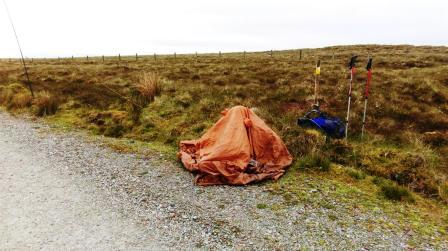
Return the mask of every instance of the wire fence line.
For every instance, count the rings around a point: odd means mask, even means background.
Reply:
[[[141,54],[135,53],[135,55],[123,55],[119,54],[115,56],[107,55],[95,55],[59,57],[42,58],[40,57],[34,58],[24,57],[27,62],[54,60],[61,61],[70,61],[68,60],[77,61],[99,61],[103,62],[110,61],[127,61],[152,60],[156,61],[159,59],[179,59],[192,58],[196,59],[203,58],[221,58],[225,57],[230,58],[241,58],[245,59],[251,56],[265,56],[274,58],[277,55],[281,56],[285,55],[292,56],[299,60],[305,59],[303,49],[299,50],[289,51],[276,51],[272,50],[266,51],[248,52],[244,51],[240,52],[230,52],[224,53],[220,51],[216,53],[186,53],[178,54],[176,51],[171,54],[159,54],[155,53],[151,54]],[[0,58],[0,61],[5,61],[12,62],[22,60],[19,58]]]

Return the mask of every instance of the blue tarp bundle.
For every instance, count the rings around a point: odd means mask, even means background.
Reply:
[[[298,125],[304,127],[308,127],[317,129],[322,131],[331,137],[336,138],[343,138],[345,135],[345,124],[339,119],[335,117],[331,117],[326,115],[318,110],[314,109],[309,112],[302,118],[298,119]],[[311,116],[314,115],[314,117]]]

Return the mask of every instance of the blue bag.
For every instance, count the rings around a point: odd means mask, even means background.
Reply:
[[[327,116],[318,109],[314,109],[306,113],[304,117],[298,119],[298,125],[302,127],[314,128],[322,131],[331,137],[336,138],[341,138],[345,137],[345,125],[339,118]]]

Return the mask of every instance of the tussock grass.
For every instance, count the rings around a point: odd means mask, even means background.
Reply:
[[[381,185],[381,192],[387,199],[397,201],[403,201],[414,202],[415,200],[409,190],[404,187],[395,184],[390,182],[386,182],[382,184]]]
[[[385,197],[387,199],[397,201],[404,201],[413,202],[416,200],[415,199],[411,192],[406,187],[398,185],[388,180],[377,176],[372,179],[372,182],[380,188],[379,193],[380,195]]]
[[[13,106],[12,102],[14,95],[18,94],[19,93],[25,92],[25,88],[20,84],[15,83],[13,84],[12,84],[0,86],[0,104],[5,106],[9,108],[12,108]]]
[[[313,154],[312,155],[308,155],[304,157],[299,159],[298,162],[299,167],[303,168],[304,169],[309,169],[323,171],[328,171],[330,168],[330,164],[331,164],[330,160],[323,155]]]
[[[357,180],[362,180],[366,178],[366,174],[363,172],[359,170],[353,169],[347,169],[347,174],[353,178]]]
[[[133,121],[137,123],[139,122],[142,111],[148,104],[154,101],[156,96],[160,95],[162,88],[162,80],[160,76],[156,73],[152,72],[145,72],[140,75],[137,83],[135,83],[131,89],[131,98],[129,102],[128,110],[130,114]]]
[[[438,189],[439,189],[438,193],[441,199],[446,203],[448,203],[448,184],[446,183],[444,184],[439,186]]]
[[[162,87],[161,85],[162,81],[160,77],[157,73],[151,72],[144,72],[140,77],[139,81],[135,86],[135,87],[138,91],[140,96],[141,96],[148,100],[148,103],[154,101],[155,97],[159,95],[161,93]]]
[[[20,84],[16,83],[4,86],[0,86],[0,105],[6,106],[9,110],[21,109],[26,108],[31,106],[32,102],[32,97],[28,90],[22,85]]]
[[[18,93],[14,95],[11,101],[11,105],[15,108],[19,108],[19,109],[23,108],[30,107],[32,103],[32,97],[30,93]]]
[[[57,100],[50,92],[46,91],[41,91],[37,93],[35,98],[32,103],[33,104],[33,108],[35,115],[40,116],[44,116],[51,115],[55,114],[58,108],[58,102]]]

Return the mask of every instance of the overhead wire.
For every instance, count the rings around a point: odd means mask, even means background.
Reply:
[[[34,98],[34,94],[32,86],[30,80],[27,67],[23,54],[22,50],[18,37],[13,21],[10,13],[9,9],[5,0],[3,0],[4,5],[10,22],[14,33],[15,37],[20,53],[26,79],[26,82],[31,93],[32,98]]]

